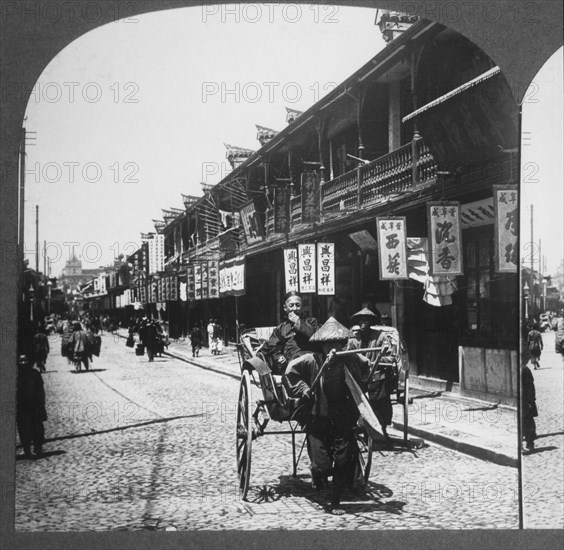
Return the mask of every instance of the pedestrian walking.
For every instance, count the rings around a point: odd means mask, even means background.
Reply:
[[[44,385],[40,369],[31,362],[26,355],[20,355],[18,362],[17,389],[16,420],[19,437],[26,458],[40,458],[43,452],[44,436],[44,429],[43,422],[47,420]],[[33,444],[34,455],[30,452]]]
[[[73,332],[69,341],[69,347],[71,351],[72,362],[73,362],[78,373],[81,369],[82,364],[84,364],[85,370],[89,371],[89,361],[88,338],[86,333],[82,328],[81,323],[77,321],[73,325]]]
[[[33,360],[37,365],[41,372],[46,372],[46,362],[50,349],[48,338],[42,325],[40,323],[38,331],[35,335],[33,339]]]
[[[153,362],[155,356],[158,351],[158,332],[155,320],[151,320],[147,322],[145,333],[145,337],[144,341],[146,348],[149,362]]]
[[[534,323],[532,327],[527,336],[527,345],[529,349],[531,357],[531,361],[536,371],[539,367],[540,369],[539,361],[543,348],[543,343],[542,336],[540,332],[538,323]]]
[[[538,411],[536,403],[536,394],[533,374],[524,360],[521,367],[521,383],[520,410],[522,433],[522,438],[525,442],[526,448],[522,451],[526,453],[533,451],[535,447],[535,440],[537,437],[535,419],[538,415]]]
[[[202,334],[199,325],[194,325],[190,332],[190,338],[192,350],[192,357],[198,357],[201,349],[202,343]]]

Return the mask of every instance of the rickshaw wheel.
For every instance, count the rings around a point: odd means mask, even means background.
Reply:
[[[355,479],[362,482],[365,486],[368,482],[372,465],[373,445],[373,439],[363,430],[356,433],[356,441],[358,449],[358,455]]]
[[[237,467],[239,482],[239,490],[242,500],[246,499],[249,486],[251,469],[252,431],[252,420],[250,403],[251,395],[251,389],[250,376],[248,370],[243,370],[241,378],[237,412],[236,435],[236,447]]]

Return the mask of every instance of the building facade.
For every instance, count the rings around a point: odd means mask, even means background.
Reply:
[[[284,252],[307,244],[319,250],[324,243],[330,244],[333,282],[329,294],[299,281],[306,311],[324,321],[330,314],[346,325],[353,313],[366,306],[376,308],[398,328],[408,347],[412,379],[419,385],[509,403],[515,403],[519,322],[519,296],[516,247],[513,241],[500,256],[498,235],[504,230],[516,232],[516,191],[505,224],[497,223],[496,212],[500,211],[498,187],[510,189],[518,183],[519,112],[506,81],[493,60],[466,38],[437,23],[400,17],[395,27],[392,15],[384,14],[379,24],[390,40],[385,48],[304,113],[287,110],[287,125],[279,132],[257,125],[257,151],[227,145],[227,158],[234,169],[215,186],[206,186],[201,197],[183,195],[184,208],[163,210],[163,220],[155,220],[155,233],[143,236],[143,246],[127,259],[132,270],[127,297],[120,309],[136,308],[167,321],[172,337],[184,334],[196,323],[219,318],[228,341],[234,341],[241,326],[277,325],[281,315],[281,299],[288,286],[288,262]],[[403,233],[405,277],[390,277],[383,264],[384,246],[377,219],[400,221]],[[450,266],[449,256],[438,262],[433,254],[435,242],[457,242],[459,269],[440,273],[440,266]],[[457,235],[432,217],[456,210]]]

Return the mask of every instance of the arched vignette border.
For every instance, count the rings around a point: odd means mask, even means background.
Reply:
[[[17,176],[19,136],[30,92],[44,69],[63,48],[87,32],[116,20],[116,14],[126,17],[178,8],[221,3],[187,0],[49,0],[48,4],[64,13],[71,5],[74,17],[61,17],[58,21],[50,22],[45,18],[32,18],[33,8],[40,1],[0,2],[0,71],[3,83],[15,83],[25,93],[19,93],[9,99],[2,97],[0,108],[0,194],[1,200],[0,237],[0,353],[2,368],[0,430],[2,464],[0,483],[2,488],[0,525],[2,532],[13,537],[14,518],[13,495],[15,472],[15,416],[9,407],[14,404],[17,322],[17,213],[18,193]],[[325,0],[323,4],[390,9],[412,14],[444,24],[462,34],[482,48],[500,67],[510,86],[517,103],[521,103],[530,82],[547,60],[562,44],[562,4],[560,0],[517,1],[513,0],[350,0]],[[440,547],[434,535],[412,532],[411,542],[422,544],[427,539],[435,548]],[[231,533],[224,541],[230,540],[235,545],[242,542],[252,548],[247,537]],[[141,547],[140,533],[123,533],[123,541],[136,541],[135,547]],[[326,542],[342,546],[346,539],[327,532]],[[285,536],[283,545],[303,543],[303,535],[298,533],[296,538]],[[200,545],[217,544],[217,537],[200,537]],[[360,545],[362,540],[371,547],[371,538],[358,536],[353,544]],[[97,9],[96,18],[79,15],[88,13],[89,6]],[[155,540],[142,533],[148,547],[154,546]],[[19,12],[21,4],[32,6],[31,11]],[[293,0],[297,4],[312,4],[312,0]],[[478,531],[474,545],[484,539]],[[26,536],[18,540],[29,542],[35,538]],[[233,0],[223,0],[224,4],[238,4]],[[490,537],[487,542],[492,544],[497,537]],[[282,3],[266,0],[258,3]],[[94,542],[95,534],[87,539]]]

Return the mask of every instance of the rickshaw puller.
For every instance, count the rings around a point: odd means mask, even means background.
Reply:
[[[323,363],[333,349],[339,351],[345,346],[351,332],[332,317],[309,339],[322,345],[322,354],[314,354],[315,362],[310,362],[307,357],[299,358],[289,364],[286,370],[286,382],[289,394],[293,397],[299,398],[307,413],[302,421],[305,425],[309,458],[311,463],[312,481],[313,487],[318,490],[322,490],[327,479],[332,472],[332,495],[329,511],[336,515],[341,515],[345,513],[340,507],[341,494],[347,485],[353,488],[357,449],[353,432],[359,417],[358,410],[345,381],[345,366],[359,384],[366,377],[369,365],[368,359],[360,355],[331,356],[317,386],[312,388],[313,383],[322,367]]]

